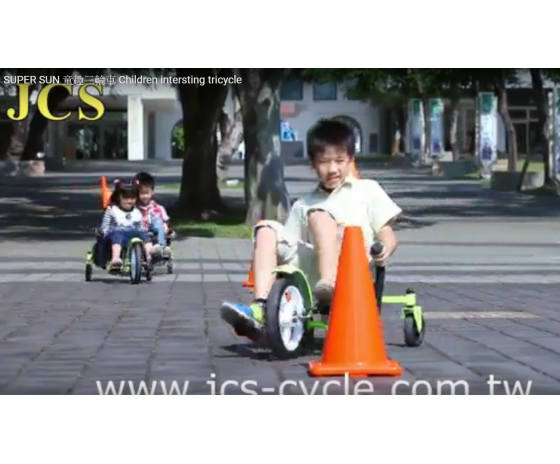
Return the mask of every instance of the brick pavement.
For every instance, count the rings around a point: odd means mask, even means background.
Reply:
[[[206,382],[216,373],[217,382],[254,380],[262,388],[277,388],[283,380],[303,381],[311,389],[313,380],[307,377],[304,364],[309,358],[287,361],[271,361],[267,354],[238,339],[219,321],[217,309],[223,298],[247,298],[238,283],[196,283],[181,282],[133,287],[127,284],[75,283],[64,285],[43,282],[0,284],[3,308],[0,314],[0,392],[4,394],[97,394],[96,381],[190,381],[189,393],[210,393]],[[402,347],[402,333],[396,312],[386,308],[386,340],[391,356],[400,361],[406,369],[404,380],[411,382],[417,379],[428,380],[435,386],[438,379],[469,382],[473,393],[482,389],[484,378],[492,374],[508,381],[533,381],[533,393],[560,393],[560,323],[557,312],[560,297],[551,285],[483,285],[469,284],[432,286],[418,283],[416,289],[428,314],[429,331],[424,346],[416,349]],[[386,393],[393,381],[380,379],[371,381],[380,393]],[[406,284],[390,284],[388,291],[404,291]],[[233,387],[229,387],[227,393],[240,393]]]
[[[256,381],[260,393],[277,393],[281,382],[294,381],[284,392],[297,395],[318,387],[306,374],[305,364],[310,358],[282,362],[270,360],[268,354],[235,337],[219,319],[217,309],[223,299],[249,299],[239,283],[245,275],[251,245],[244,241],[192,239],[177,243],[177,275],[158,275],[152,283],[134,286],[116,279],[104,279],[91,283],[83,282],[83,255],[92,240],[81,235],[68,240],[34,240],[3,235],[0,230],[0,375],[0,394],[98,394],[96,381],[152,382],[188,382],[189,394],[210,394],[209,380],[214,373],[219,384],[228,381]],[[471,188],[449,208],[436,198],[419,203],[415,223],[403,225],[399,233],[403,243],[388,275],[387,292],[401,292],[413,285],[427,314],[428,330],[424,346],[414,349],[403,347],[402,330],[397,311],[385,307],[386,340],[390,354],[405,366],[404,382],[424,381],[448,394],[450,386],[437,383],[442,380],[469,382],[470,394],[488,393],[487,378],[491,375],[510,381],[532,382],[532,394],[560,394],[560,340],[559,295],[555,287],[560,278],[559,226],[553,212],[528,215],[525,205],[498,220],[472,223],[457,212],[463,207],[474,208],[476,192]],[[401,194],[404,181],[393,181],[389,171],[384,178],[407,205],[412,205],[417,191]],[[395,379],[370,380],[378,394],[389,394]],[[399,384],[398,393],[410,395],[411,385]],[[226,390],[227,394],[245,393],[231,383]],[[333,394],[344,392],[343,385],[328,390]],[[440,209],[437,216],[428,211],[430,204]],[[154,394],[162,393],[162,384],[155,384]],[[321,380],[316,394],[321,394],[326,380]],[[504,394],[505,386],[496,387],[496,394]],[[418,394],[426,393],[426,385],[419,387]],[[350,381],[350,391],[357,384]],[[420,190],[429,190],[427,183]]]
[[[178,270],[175,276],[158,275],[151,284],[132,286],[116,277],[91,283],[83,283],[83,261],[51,245],[42,249],[43,255],[57,252],[57,256],[29,257],[41,254],[41,250],[28,247],[26,258],[3,256],[0,260],[0,296],[4,304],[0,310],[0,393],[40,393],[44,394],[79,393],[97,393],[96,381],[189,381],[189,393],[209,393],[209,376],[216,373],[218,382],[254,380],[263,388],[277,388],[283,380],[303,381],[306,388],[313,389],[313,380],[306,376],[304,364],[307,358],[288,362],[270,361],[265,352],[256,350],[236,337],[219,321],[217,309],[223,299],[249,299],[239,283],[245,276],[249,246],[221,240],[198,239],[177,244]],[[484,378],[491,374],[513,381],[533,381],[533,393],[560,393],[560,372],[556,367],[560,352],[560,320],[557,315],[560,297],[556,289],[560,267],[559,255],[554,246],[518,247],[512,257],[505,246],[501,255],[491,246],[447,246],[445,251],[434,256],[422,245],[408,245],[409,252],[402,251],[388,275],[388,292],[401,292],[410,286],[414,287],[426,312],[429,330],[423,347],[415,349],[402,347],[401,325],[396,311],[386,307],[386,337],[390,353],[406,367],[405,381],[428,380],[436,389],[437,379],[469,381],[472,393],[485,391]],[[378,393],[388,393],[394,380],[380,379],[372,382]],[[240,391],[229,385],[227,392],[232,394]],[[484,249],[493,249],[490,261]],[[404,385],[398,391],[403,393],[411,388]],[[290,393],[303,387],[299,386],[285,390]],[[468,263],[461,262],[460,256],[469,257]],[[84,248],[75,243],[68,249]]]

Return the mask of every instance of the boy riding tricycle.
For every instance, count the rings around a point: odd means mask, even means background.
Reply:
[[[364,250],[377,274],[379,283],[383,283],[385,266],[397,247],[397,239],[392,227],[401,210],[376,181],[365,179],[358,179],[350,174],[355,160],[355,139],[353,130],[344,123],[334,120],[322,120],[310,131],[307,150],[312,166],[318,177],[318,186],[295,202],[285,225],[272,221],[261,221],[254,228],[254,249],[253,260],[254,282],[254,301],[248,305],[224,302],[221,309],[222,318],[233,327],[236,333],[260,344],[265,343],[277,356],[284,357],[299,355],[316,328],[326,327],[326,323],[315,321],[312,316],[317,313],[327,317],[334,289],[342,237],[345,225],[360,226],[364,237]],[[424,332],[423,317],[412,292],[408,295],[383,299],[387,303],[402,303],[405,307],[405,336],[407,344],[416,346],[421,343]]]

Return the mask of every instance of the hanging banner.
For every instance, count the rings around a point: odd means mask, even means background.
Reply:
[[[292,128],[289,122],[283,121],[281,121],[281,125],[280,129],[281,135],[281,141],[285,142],[296,141],[295,133]]]
[[[498,128],[497,97],[491,92],[481,92],[478,96],[477,107],[478,129],[476,149],[476,156],[479,162],[485,171],[490,171],[491,167],[497,160]]]
[[[422,101],[418,99],[413,99],[409,101],[408,109],[409,131],[409,148],[413,159],[420,159],[423,153],[424,125],[424,119]]]
[[[430,110],[430,153],[433,158],[439,158],[443,153],[444,124],[444,104],[442,99],[435,98],[429,100]]]
[[[553,112],[552,124],[553,144],[553,149],[552,153],[554,162],[553,171],[557,178],[560,178],[560,93],[556,87],[553,92],[553,106],[552,104]]]

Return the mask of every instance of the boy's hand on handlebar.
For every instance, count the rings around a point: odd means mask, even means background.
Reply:
[[[372,255],[372,259],[376,266],[380,267],[384,267],[387,265],[390,255],[389,251],[387,247],[383,247],[383,249],[380,253],[376,255]]]
[[[389,258],[393,254],[397,247],[398,242],[394,232],[390,225],[386,225],[380,230],[378,234],[378,238],[375,244],[374,243],[375,249],[380,247],[375,245],[382,245],[380,250],[376,253],[372,253],[372,258],[374,263],[379,267],[385,267],[388,263]]]

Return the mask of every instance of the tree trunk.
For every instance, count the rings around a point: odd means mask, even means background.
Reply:
[[[234,99],[233,119],[230,117],[225,110],[222,110],[219,123],[219,127],[221,138],[218,150],[216,169],[219,182],[225,182],[227,178],[228,169],[234,154],[238,149],[242,138],[242,116],[238,97]]]
[[[402,113],[402,108],[398,105],[391,105],[390,112],[391,135],[392,137],[391,150],[391,154],[394,155],[401,153],[404,153],[403,145],[406,133],[406,127],[404,123],[404,116]]]
[[[11,121],[11,124],[7,124],[0,126],[0,160],[5,160],[9,158],[19,158],[23,151],[26,142],[27,128],[27,120],[21,121]]]
[[[547,92],[544,88],[543,77],[541,69],[534,68],[530,68],[532,86],[535,93],[535,97],[538,119],[537,142],[542,148],[542,157],[544,172],[545,185],[555,185],[554,177],[551,171],[550,152],[550,139],[551,135],[549,129],[547,111],[547,103],[548,97]]]
[[[21,157],[21,161],[28,161],[34,159],[38,152],[44,151],[44,143],[43,136],[48,126],[49,120],[45,118],[35,107],[35,111],[29,124],[25,146]],[[59,87],[55,87],[50,91],[48,98],[48,105],[52,112],[54,113],[60,105],[69,95],[66,89]]]
[[[505,82],[502,82],[498,87],[498,111],[503,121],[507,136],[508,160],[507,169],[509,172],[513,172],[517,170],[518,153],[515,127],[510,116],[508,106],[507,92]]]
[[[429,97],[427,94],[425,86],[419,74],[415,74],[416,90],[422,102],[423,120],[423,136],[424,140],[422,152],[422,159],[423,163],[427,163],[430,158],[431,150],[431,118],[429,104]]]
[[[182,169],[182,177],[179,198],[177,204],[179,216],[206,219],[211,215],[221,211],[223,206],[217,181],[216,166],[217,147],[216,132],[219,114],[224,105],[227,94],[227,86],[213,85],[198,86],[190,84],[178,85],[179,97],[183,113],[184,143],[184,157]],[[200,69],[177,69],[177,77],[187,77],[191,75],[207,76],[210,70]]]
[[[424,96],[421,100],[422,100],[422,104],[424,123],[424,141],[423,158],[424,162],[428,162],[431,157],[431,121],[430,106],[430,102],[428,97]]]
[[[399,146],[399,153],[406,153],[406,131],[408,115],[408,104],[404,105],[398,105],[396,110],[397,120],[397,127],[401,134]]]
[[[9,155],[8,155],[11,143],[12,138],[14,133],[14,129],[13,124],[0,124],[0,161],[4,161],[4,160],[8,159]]]
[[[459,110],[459,106],[460,100],[459,95],[452,97],[450,104],[450,114],[449,137],[449,141],[453,159],[455,162],[459,156],[459,150],[457,137],[458,131]]]
[[[240,100],[243,122],[243,129],[245,145],[245,193],[248,201],[247,224],[252,225],[262,219],[271,219],[283,222],[286,218],[291,205],[290,198],[285,184],[283,163],[281,158],[280,129],[280,85],[286,74],[286,69],[236,69],[235,74],[242,77],[242,83],[236,85],[235,89]]]

